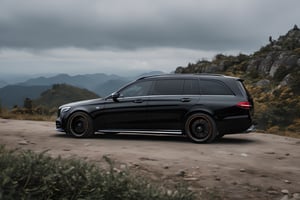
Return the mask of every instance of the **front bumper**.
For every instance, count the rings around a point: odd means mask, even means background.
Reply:
[[[56,131],[63,132],[65,132],[65,130],[64,130],[60,119],[59,117],[56,121]]]

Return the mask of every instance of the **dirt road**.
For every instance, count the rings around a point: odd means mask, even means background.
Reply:
[[[148,135],[131,135],[127,134],[109,135],[100,135],[90,139],[80,139],[70,138],[61,133],[56,133],[54,123],[49,122],[24,121],[0,119],[0,144],[5,144],[7,148],[13,148],[30,149],[37,152],[48,150],[48,154],[55,156],[60,155],[64,157],[75,157],[97,162],[103,162],[102,156],[106,155],[115,160],[119,168],[127,167],[154,180],[167,182],[184,180],[190,185],[190,189],[199,192],[207,190],[218,193],[211,196],[220,196],[225,199],[292,199],[294,194],[295,198],[300,192],[300,140],[297,139],[265,134],[254,133],[243,135],[226,136],[222,139],[212,144],[195,144],[183,137]],[[288,191],[288,196],[284,196]]]

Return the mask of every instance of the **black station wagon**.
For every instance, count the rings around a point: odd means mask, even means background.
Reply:
[[[56,127],[58,131],[62,131],[71,136],[78,137],[87,137],[92,136],[95,132],[110,133],[146,133],[169,134],[181,134],[185,135],[193,141],[198,143],[205,142],[210,142],[227,134],[247,132],[252,130],[253,101],[243,84],[242,80],[238,78],[220,75],[198,74],[171,74],[167,75],[162,75],[143,77],[136,80],[123,87],[106,98],[83,101],[66,104],[59,107],[56,123]]]

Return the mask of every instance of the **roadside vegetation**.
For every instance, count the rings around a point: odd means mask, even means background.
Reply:
[[[31,151],[6,150],[4,146],[0,146],[0,199],[91,199],[138,200],[142,199],[146,200],[150,200],[154,199],[159,200],[191,200],[195,198],[194,194],[182,185],[165,187],[162,184],[152,183],[144,178],[132,175],[128,170],[115,170],[112,162],[108,157],[104,157],[109,167],[102,168],[93,164],[78,160],[72,159],[53,158],[49,156],[44,152],[38,154]]]
[[[260,132],[265,132],[269,133],[296,137],[300,138],[300,49],[300,29],[295,25],[286,35],[280,36],[276,41],[269,37],[269,44],[264,46],[259,50],[250,55],[240,54],[236,56],[219,54],[214,57],[210,62],[204,59],[200,60],[195,63],[190,63],[185,67],[178,67],[174,73],[208,73],[221,74],[238,77],[242,78],[254,100],[255,106],[255,110],[254,121],[256,122],[257,128]]]

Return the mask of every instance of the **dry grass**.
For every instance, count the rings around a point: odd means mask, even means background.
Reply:
[[[30,114],[17,114],[9,111],[5,109],[2,109],[0,113],[0,117],[5,119],[9,119],[26,120],[43,121],[55,121],[56,117],[55,115],[48,115]]]

